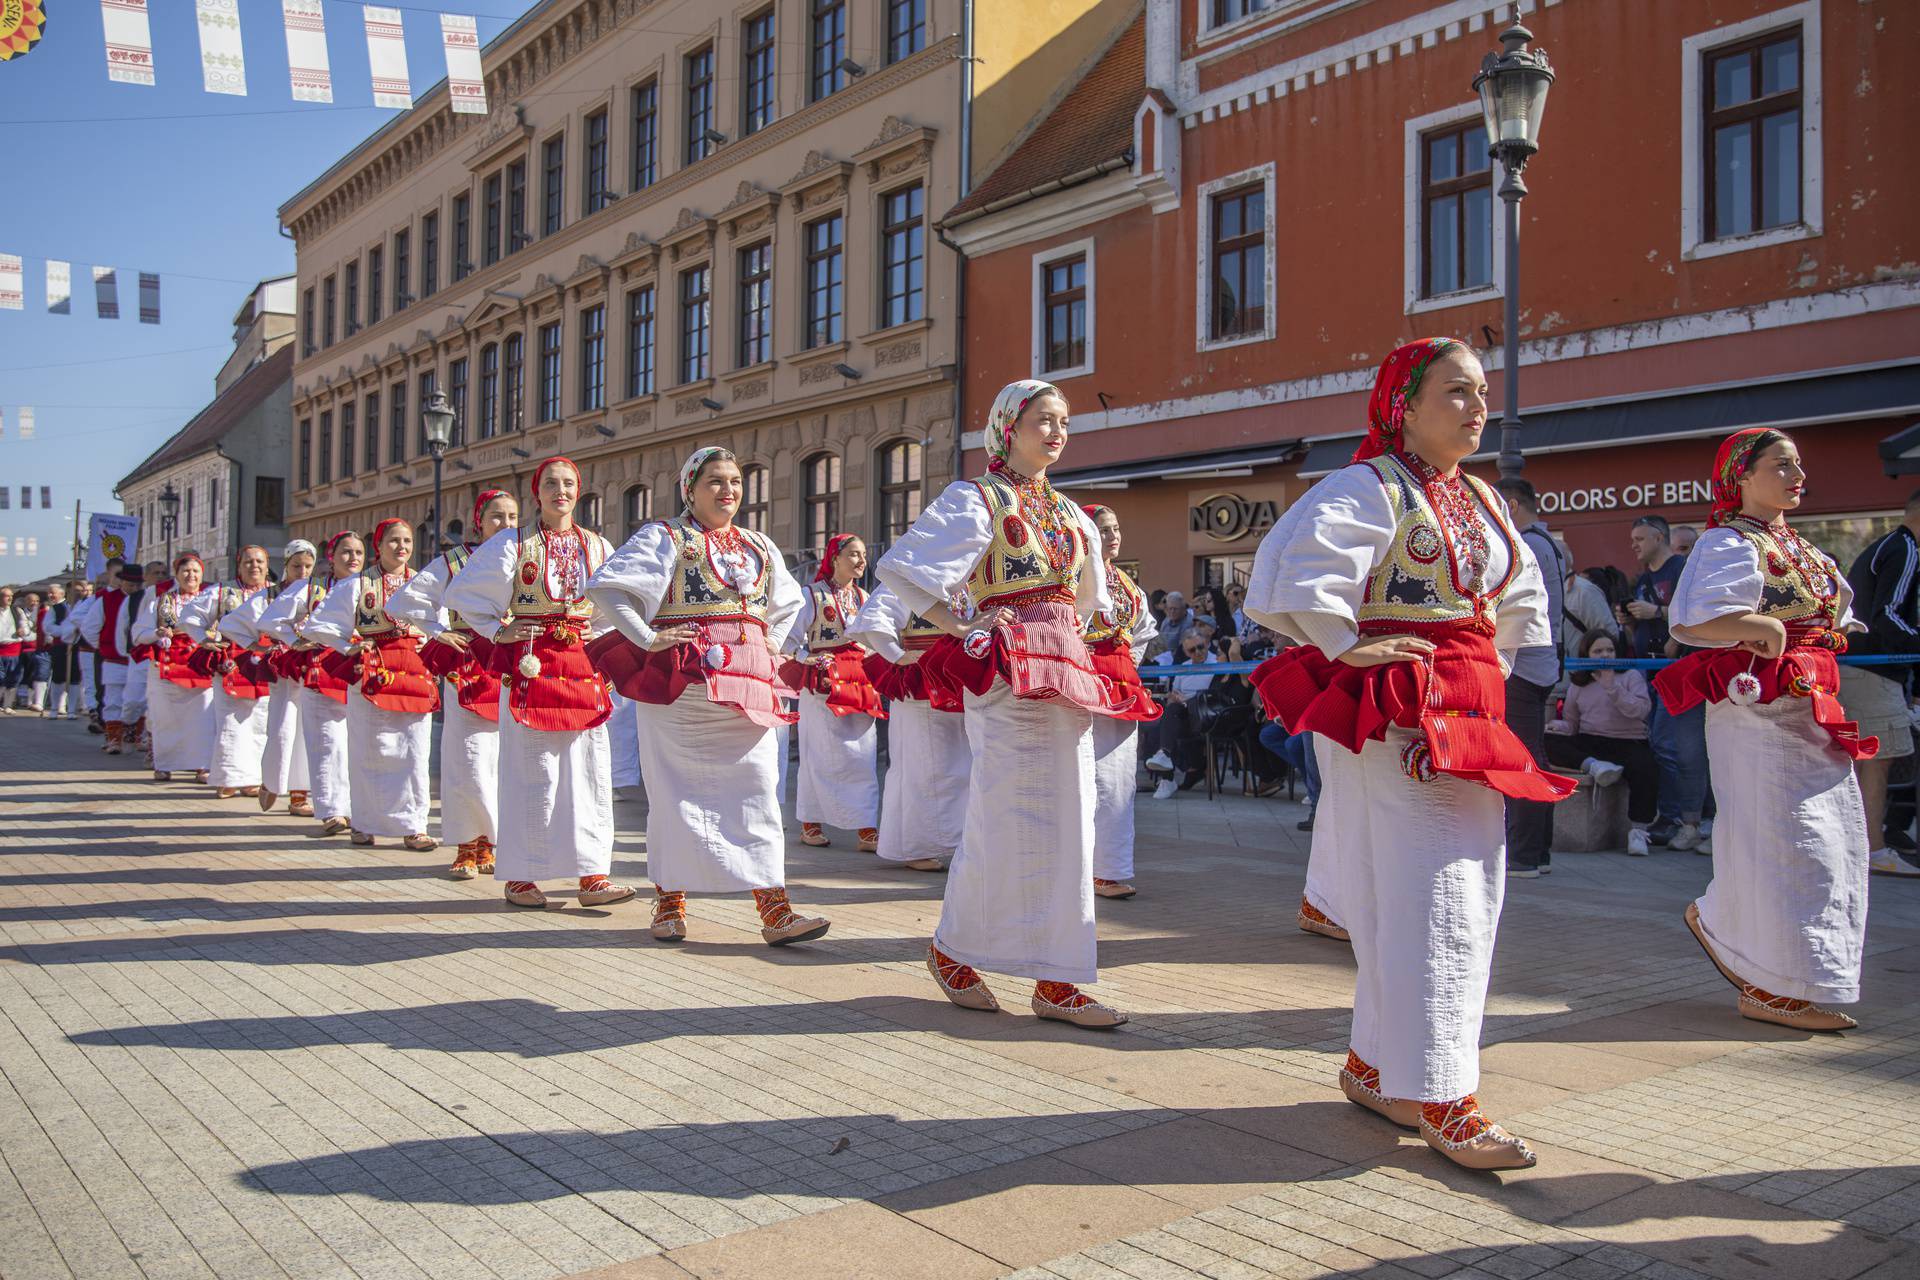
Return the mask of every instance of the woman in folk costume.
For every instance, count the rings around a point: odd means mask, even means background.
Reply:
[[[829,920],[796,914],[787,896],[774,726],[793,721],[782,700],[794,694],[776,675],[776,661],[804,596],[769,537],[733,524],[741,499],[741,471],[733,455],[722,448],[698,448],[679,471],[682,516],[646,523],[607,561],[589,585],[588,596],[618,630],[596,642],[595,661],[638,706],[642,781],[649,797],[648,870],[656,891],[651,933],[663,943],[686,937],[686,894],[752,892],[768,945],[784,945],[825,935]]]
[[[302,634],[327,646],[337,657],[357,661],[359,673],[347,695],[346,712],[349,752],[351,840],[356,845],[372,845],[378,835],[400,837],[408,850],[427,851],[438,845],[427,833],[432,716],[439,703],[437,683],[419,658],[420,633],[388,616],[384,607],[412,576],[413,533],[405,519],[387,518],[374,530],[375,562],[331,590],[303,625]],[[340,664],[330,661],[334,674],[340,674]]]
[[[269,678],[266,696],[266,718],[260,764],[259,804],[263,812],[271,811],[280,795],[288,797],[288,813],[310,818],[314,811],[309,799],[309,769],[299,715],[300,684],[286,673],[290,652],[273,624],[279,608],[291,605],[305,591],[318,555],[312,542],[297,538],[284,548],[282,579],[268,590],[258,593],[241,608],[233,611],[221,622],[221,634],[241,650],[258,649]]]
[[[951,484],[878,563],[878,577],[916,612],[948,633],[920,661],[929,681],[961,696],[972,761],[962,844],[953,861],[927,965],[944,993],[961,1008],[998,1010],[978,968],[1036,979],[1032,1007],[1037,1016],[1101,1028],[1123,1024],[1126,1016],[1077,990],[1097,977],[1093,884],[1095,783],[1093,720],[1131,710],[1136,696],[1095,673],[1081,633],[1089,619],[1113,608],[1094,524],[1079,507],[1054,492],[1044,476],[1067,443],[1068,405],[1057,389],[1046,383],[1022,380],[1000,391],[986,425],[989,472],[979,480]],[[976,616],[964,622],[944,603],[955,590],[966,592]]]
[[[365,544],[357,533],[341,530],[320,548],[327,570],[312,573],[301,590],[285,593],[270,609],[263,625],[287,648],[282,659],[282,674],[299,685],[299,725],[307,762],[312,815],[322,822],[322,834],[330,836],[351,830],[351,797],[347,697],[353,675],[354,660],[332,651],[304,630],[321,604],[338,585],[355,586],[365,562]]]
[[[1737,988],[1740,1015],[1806,1030],[1839,1031],[1857,1026],[1853,1017],[1821,1006],[1858,1002],[1868,896],[1865,810],[1852,763],[1877,753],[1878,740],[1861,736],[1838,699],[1838,655],[1846,650],[1845,632],[1862,629],[1850,614],[1851,588],[1831,557],[1804,541],[1785,520],[1801,501],[1806,477],[1795,443],[1779,431],[1751,428],[1728,437],[1715,458],[1710,524],[1687,559],[1669,610],[1673,635],[1688,645],[1704,646],[1659,673],[1654,685],[1672,715],[1706,702],[1706,737],[1720,807],[1713,839],[1713,880],[1686,912],[1687,924],[1720,973]]]
[[[1473,1095],[1478,1082],[1478,1043],[1503,892],[1505,798],[1556,801],[1573,791],[1572,781],[1542,771],[1504,721],[1504,669],[1513,650],[1550,641],[1544,582],[1497,495],[1458,468],[1478,447],[1486,417],[1484,372],[1470,347],[1439,337],[1400,346],[1382,364],[1369,405],[1369,429],[1351,465],[1322,480],[1288,511],[1259,547],[1245,606],[1248,616],[1300,644],[1263,664],[1253,677],[1269,714],[1291,729],[1325,736],[1321,806],[1313,837],[1351,937],[1358,970],[1349,1058],[1339,1077],[1348,1098],[1407,1128],[1417,1128],[1432,1147],[1464,1166],[1485,1169],[1530,1167],[1536,1158],[1526,1144],[1487,1119]]]
[[[1101,898],[1126,899],[1134,896],[1135,799],[1137,790],[1138,724],[1158,719],[1162,710],[1143,687],[1135,659],[1157,635],[1157,626],[1144,594],[1127,574],[1114,563],[1123,541],[1117,513],[1102,504],[1083,507],[1098,532],[1112,607],[1097,614],[1089,624],[1085,637],[1095,670],[1134,695],[1132,709],[1123,716],[1096,717],[1093,726],[1095,797],[1094,893]]]
[[[802,824],[801,842],[818,848],[831,844],[822,826],[856,830],[861,851],[877,849],[880,799],[877,771],[877,720],[886,718],[885,705],[864,672],[864,650],[846,631],[867,596],[858,583],[867,568],[867,547],[857,535],[843,533],[831,537],[786,645],[799,659],[788,668],[788,681],[802,690],[798,704],[800,744],[796,813]]]
[[[132,635],[135,646],[149,646],[151,669],[148,685],[148,713],[155,779],[166,782],[177,771],[193,771],[197,782],[208,782],[215,738],[210,676],[195,669],[193,657],[218,590],[203,584],[204,565],[197,554],[187,551],[173,561],[173,580],[164,591],[149,592],[141,604]]]
[[[930,686],[919,662],[946,632],[911,611],[893,591],[882,585],[867,597],[847,632],[869,651],[863,662],[870,683],[887,702],[889,714],[889,766],[885,777],[876,852],[883,860],[926,872],[945,871],[955,853],[964,823],[971,759],[962,715],[963,701],[947,688]],[[949,605],[958,615],[971,615],[964,596]]]
[[[537,465],[532,476],[537,522],[525,533],[508,523],[475,550],[445,589],[441,604],[492,645],[491,669],[501,683],[497,697],[499,847],[493,877],[505,880],[505,900],[514,907],[543,908],[548,902],[537,881],[577,876],[581,906],[607,905],[634,897],[634,888],[609,881],[614,832],[610,748],[605,724],[612,710],[605,679],[594,667],[586,649],[597,613],[585,594],[588,581],[612,551],[605,539],[574,524],[581,473],[570,459],[555,456]]]
[[[209,779],[220,799],[259,795],[265,746],[271,676],[265,665],[266,654],[257,647],[259,636],[239,615],[268,599],[269,560],[265,547],[250,545],[239,550],[236,582],[214,589],[209,609],[182,622],[201,644],[193,659],[196,670],[211,677],[215,738]]]

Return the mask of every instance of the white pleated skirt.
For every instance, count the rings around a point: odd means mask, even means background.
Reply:
[[[779,773],[774,730],[749,721],[737,711],[708,701],[704,685],[695,683],[670,705],[637,703],[642,777],[649,803],[647,838],[649,877],[664,890],[695,893],[730,893],[784,886],[785,836],[777,793]]]
[[[309,791],[310,770],[301,726],[301,686],[285,679],[279,679],[272,686],[268,700],[267,719],[261,766],[261,786],[277,795]]]
[[[1095,828],[1093,876],[1102,879],[1126,882],[1134,877],[1135,820],[1134,811],[1137,789],[1138,723],[1106,717],[1095,717],[1092,728],[1094,756]]]
[[[494,875],[497,881],[536,881],[610,874],[614,834],[611,758],[605,725],[582,731],[550,731],[530,729],[514,721],[507,707],[508,690],[503,684],[498,732],[499,770],[499,844]]]
[[[211,769],[215,735],[212,692],[210,688],[186,689],[153,675],[149,678],[147,715],[153,746],[154,769],[161,771],[195,771]]]
[[[1868,852],[1863,801],[1849,758],[1833,748],[1805,701],[1784,696],[1769,705],[1744,707],[1727,701],[1707,704],[1706,737],[1718,807],[1713,834],[1713,879],[1698,902],[1701,925],[1722,960],[1744,980],[1774,995],[1833,1004],[1858,1002],[1868,901]]]
[[[403,837],[427,832],[430,803],[431,714],[386,711],[369,701],[357,684],[348,689],[347,716],[352,827],[355,831],[374,836]]]
[[[311,798],[317,820],[326,821],[335,818],[351,818],[351,775],[349,765],[350,748],[346,705],[336,702],[317,690],[304,687],[299,692],[301,733],[307,759]]]
[[[951,859],[959,844],[964,824],[971,762],[963,715],[936,710],[925,701],[900,700],[889,703],[889,768],[885,780],[877,853],[884,860],[906,862],[929,858]]]
[[[1328,866],[1330,854],[1323,852],[1334,837],[1334,832],[1322,837],[1320,826],[1317,820],[1310,839],[1310,848],[1303,895],[1307,902],[1335,923],[1344,923],[1344,917],[1337,908]],[[1313,734],[1312,747],[1316,754],[1316,762],[1323,780],[1329,767],[1329,752],[1348,753],[1323,734]]]
[[[612,712],[606,726],[610,746],[612,783],[616,788],[638,786],[641,780],[639,758],[637,719],[633,702],[617,692],[611,692]]]
[[[268,698],[246,698],[229,695],[223,685],[217,682],[211,689],[215,734],[209,783],[218,788],[258,787],[262,782],[262,766],[267,738],[269,703]]]
[[[150,687],[155,679],[151,661],[130,664],[126,669],[127,674],[121,689],[120,720],[129,724],[147,717],[150,698]]]
[[[841,716],[833,713],[823,695],[803,692],[799,699],[799,772],[795,815],[799,820],[852,830],[875,827],[879,819],[880,798],[877,771],[877,721],[864,714]]]
[[[459,845],[481,838],[498,843],[499,726],[462,706],[449,690],[444,693],[440,751],[440,806],[442,842]]]

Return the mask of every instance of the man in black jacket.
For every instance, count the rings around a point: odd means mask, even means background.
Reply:
[[[1877,736],[1881,745],[1875,758],[1855,763],[1865,805],[1872,872],[1920,877],[1920,868],[1900,856],[1890,845],[1886,829],[1888,784],[1894,761],[1913,755],[1914,747],[1908,692],[1913,668],[1906,666],[1842,666],[1841,700],[1863,736]],[[1907,502],[1902,523],[1861,551],[1848,573],[1854,617],[1868,629],[1850,638],[1851,654],[1920,654],[1920,504],[1919,490]]]

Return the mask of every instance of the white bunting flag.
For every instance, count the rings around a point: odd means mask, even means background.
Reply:
[[[18,255],[0,253],[0,309],[24,310],[24,279],[22,258]]]
[[[5,412],[3,408],[0,408],[0,439],[3,439],[5,434]]]
[[[71,263],[58,260],[47,260],[45,264],[47,309],[50,314],[71,315]]]
[[[471,16],[442,13],[440,17],[447,65],[447,79],[449,98],[453,113],[486,115],[488,111],[481,62],[476,19]]]
[[[202,59],[204,88],[206,92],[245,96],[247,92],[238,0],[196,0],[196,10]]]
[[[152,86],[155,80],[147,0],[102,0],[105,48],[111,81]]]
[[[31,406],[20,406],[18,418],[19,439],[24,440],[30,439],[34,437],[35,424],[34,411]]]
[[[4,537],[0,537],[0,557],[4,557],[8,551],[8,545],[7,541]]]
[[[26,538],[17,536],[14,540],[14,554],[18,556],[22,556],[26,555]]]
[[[120,315],[117,290],[117,278],[115,270],[111,267],[93,266],[91,270],[95,286],[97,319],[118,319]]]
[[[143,324],[160,324],[160,279],[157,273],[140,272],[139,277],[139,322]]]
[[[402,13],[399,9],[368,5],[363,6],[374,102],[375,106],[406,109],[412,105],[405,44]]]
[[[38,555],[37,536],[28,536],[27,543],[26,553],[30,556]]]
[[[294,100],[332,103],[333,98],[321,0],[282,0],[292,93]]]

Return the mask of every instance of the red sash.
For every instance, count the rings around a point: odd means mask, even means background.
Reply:
[[[372,647],[362,654],[360,685],[363,695],[377,707],[388,711],[428,715],[439,707],[438,683],[420,660],[418,636],[388,633],[369,641]]]
[[[711,621],[700,625],[697,641],[657,652],[642,649],[617,631],[610,631],[587,646],[591,660],[625,697],[652,705],[672,705],[691,684],[704,683],[708,700],[734,709],[754,723],[769,727],[795,723],[798,716],[783,703],[797,693],[776,671],[772,655],[767,651],[764,625],[755,619]]]
[[[269,655],[266,650],[255,646],[240,651],[230,644],[219,648],[196,647],[188,663],[196,674],[220,678],[221,686],[230,697],[256,699],[267,695],[273,678],[269,665]]]
[[[1765,660],[1744,649],[1699,650],[1685,655],[1657,674],[1653,682],[1670,714],[1679,715],[1701,704],[1726,700],[1731,680],[1748,672],[1760,683],[1759,705],[1770,704],[1783,696],[1806,698],[1815,722],[1827,733],[1835,749],[1858,761],[1877,755],[1878,738],[1860,736],[1858,724],[1849,720],[1837,695],[1839,680],[1838,652],[1845,652],[1845,641],[1835,632],[1827,632],[1839,642],[1837,651],[1830,642],[1815,642],[1811,632],[1798,644],[1790,636],[1790,647],[1779,659]]]
[[[1130,642],[1121,637],[1114,637],[1088,646],[1094,670],[1109,680],[1117,690],[1131,696],[1133,700],[1128,710],[1117,714],[1116,718],[1148,723],[1161,717],[1163,709],[1153,698],[1142,682],[1137,665],[1132,656]]]
[[[349,687],[360,682],[363,665],[361,657],[344,655],[332,649],[305,650],[298,656],[305,660],[302,671],[304,685],[338,703],[345,704]]]
[[[864,669],[871,684],[882,697],[890,701],[925,701],[936,710],[958,713],[963,710],[963,703],[944,687],[931,684],[919,661],[895,664],[876,653],[869,653],[864,660]]]
[[[206,689],[211,687],[212,681],[210,671],[205,664],[196,665],[196,657],[201,651],[196,641],[184,631],[174,631],[169,644],[163,648],[157,645],[151,647],[153,660],[160,677],[167,682],[186,689]]]
[[[437,636],[426,641],[421,650],[421,657],[428,670],[454,684],[458,703],[465,709],[494,723],[498,722],[501,680],[492,670],[495,648],[491,641],[472,633],[463,633],[469,635],[469,646],[463,650]]]
[[[1078,615],[1072,602],[1036,601],[1015,606],[1019,621],[993,632],[986,653],[968,654],[960,637],[942,636],[920,660],[930,686],[939,686],[956,699],[965,691],[983,697],[997,679],[1004,680],[1019,698],[1034,700],[1061,699],[1099,715],[1119,716],[1132,709],[1133,697],[1096,670],[1081,635]]]
[[[850,644],[819,652],[819,656],[829,659],[824,664],[804,663],[794,659],[784,660],[779,667],[781,676],[789,686],[825,697],[828,708],[837,716],[861,714],[878,719],[887,719],[882,696],[869,677],[864,664],[864,649],[856,644]]]
[[[531,729],[556,732],[589,730],[606,722],[612,709],[606,680],[597,669],[588,646],[575,636],[557,640],[550,631],[544,631],[532,640],[492,646],[491,670],[508,689],[508,708],[515,722]],[[539,673],[530,677],[521,670],[521,663],[529,655],[538,661]]]

